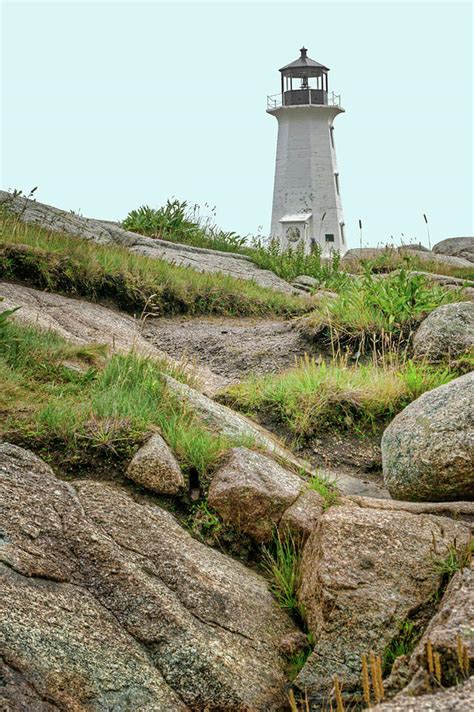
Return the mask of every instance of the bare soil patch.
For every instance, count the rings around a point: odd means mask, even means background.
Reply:
[[[260,375],[267,373],[278,372],[290,367],[306,353],[317,355],[312,344],[288,321],[263,319],[210,317],[202,318],[179,318],[154,319],[147,322],[142,335],[153,345],[176,359],[188,359],[208,368],[223,378],[228,383],[237,382],[252,373]]]

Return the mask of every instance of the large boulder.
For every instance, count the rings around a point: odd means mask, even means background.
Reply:
[[[127,469],[127,477],[137,483],[159,494],[170,495],[176,495],[184,489],[185,481],[179,465],[167,444],[158,433],[154,433],[136,453],[132,459]]]
[[[295,474],[285,469],[270,458],[242,447],[232,449],[228,461],[216,472],[209,488],[208,499],[210,506],[216,510],[223,519],[259,542],[269,541],[284,512],[296,501],[303,489],[304,482]]]
[[[474,501],[431,502],[415,502],[399,501],[391,499],[378,499],[368,496],[353,495],[344,498],[344,501],[354,503],[361,507],[366,508],[384,510],[392,510],[403,511],[415,514],[432,514],[464,521],[470,524],[474,530]]]
[[[474,237],[454,237],[445,239],[434,245],[433,250],[435,253],[453,256],[462,258],[471,262],[474,262]]]
[[[317,645],[297,679],[297,684],[316,704],[326,698],[334,675],[338,676],[348,694],[360,688],[361,657],[372,650],[381,655],[398,632],[401,624],[409,614],[428,604],[438,592],[441,582],[437,559],[443,560],[453,545],[466,546],[470,537],[470,526],[442,517],[397,511],[371,509],[346,504],[332,507],[323,514],[308,540],[303,551],[299,599],[306,612],[309,628]]]
[[[284,665],[278,646],[297,630],[272,597],[263,578],[241,564],[193,539],[170,514],[159,507],[137,503],[120,487],[89,481],[62,483],[42,460],[18,447],[2,443],[0,450],[1,499],[5,504],[2,525],[4,530],[1,625],[7,684],[2,692],[14,709],[49,709],[32,705],[17,706],[17,695],[39,704],[46,699],[53,709],[179,710],[190,709],[280,710],[286,703]]]
[[[459,357],[474,348],[474,302],[460,302],[442,305],[429,314],[423,321],[415,334],[413,341],[414,352],[417,357],[433,362]]]
[[[386,429],[382,438],[382,455],[384,482],[391,495],[396,499],[419,501],[431,501],[474,500],[474,371],[433,390],[426,392],[398,414]]]
[[[405,245],[399,246],[398,251],[410,250],[427,252],[431,252],[431,250],[425,246],[420,242],[418,243],[410,243]]]

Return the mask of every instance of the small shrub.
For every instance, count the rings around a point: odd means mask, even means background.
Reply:
[[[251,248],[245,251],[257,265],[263,269],[269,269],[285,280],[290,281],[300,275],[308,275],[318,280],[321,285],[332,289],[339,288],[350,279],[340,268],[340,255],[337,251],[328,259],[322,259],[320,246],[315,246],[309,254],[305,254],[304,247],[300,245],[294,248],[281,249],[279,240],[275,238],[264,240],[260,238],[254,238],[251,243]]]
[[[186,201],[173,199],[167,201],[166,205],[158,209],[154,209],[146,205],[130,212],[122,223],[122,228],[144,235],[215,250],[237,252],[246,244],[246,239],[233,232],[225,232],[221,230],[213,223],[212,219],[201,219],[199,206],[196,205],[191,209]]]

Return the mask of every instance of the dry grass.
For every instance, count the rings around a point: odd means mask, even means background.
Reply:
[[[434,368],[421,363],[416,364],[410,361],[400,365],[388,363],[380,365],[373,363],[357,366],[350,366],[343,360],[336,360],[329,364],[321,363],[307,357],[283,374],[255,376],[227,388],[222,394],[226,402],[250,414],[269,413],[298,436],[308,436],[320,429],[335,426],[344,429],[361,430],[385,423],[408,404],[424,392],[448,382],[457,375],[446,368]]]

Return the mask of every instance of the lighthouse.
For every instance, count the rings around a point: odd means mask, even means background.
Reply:
[[[281,94],[267,97],[267,112],[278,119],[278,133],[271,228],[271,235],[279,239],[282,248],[302,246],[307,254],[318,244],[324,257],[335,251],[345,253],[346,241],[340,191],[340,182],[336,158],[333,122],[337,115],[344,112],[339,95],[328,92],[328,68],[308,57],[307,50],[304,46],[300,51],[300,57],[279,70],[281,74]]]

